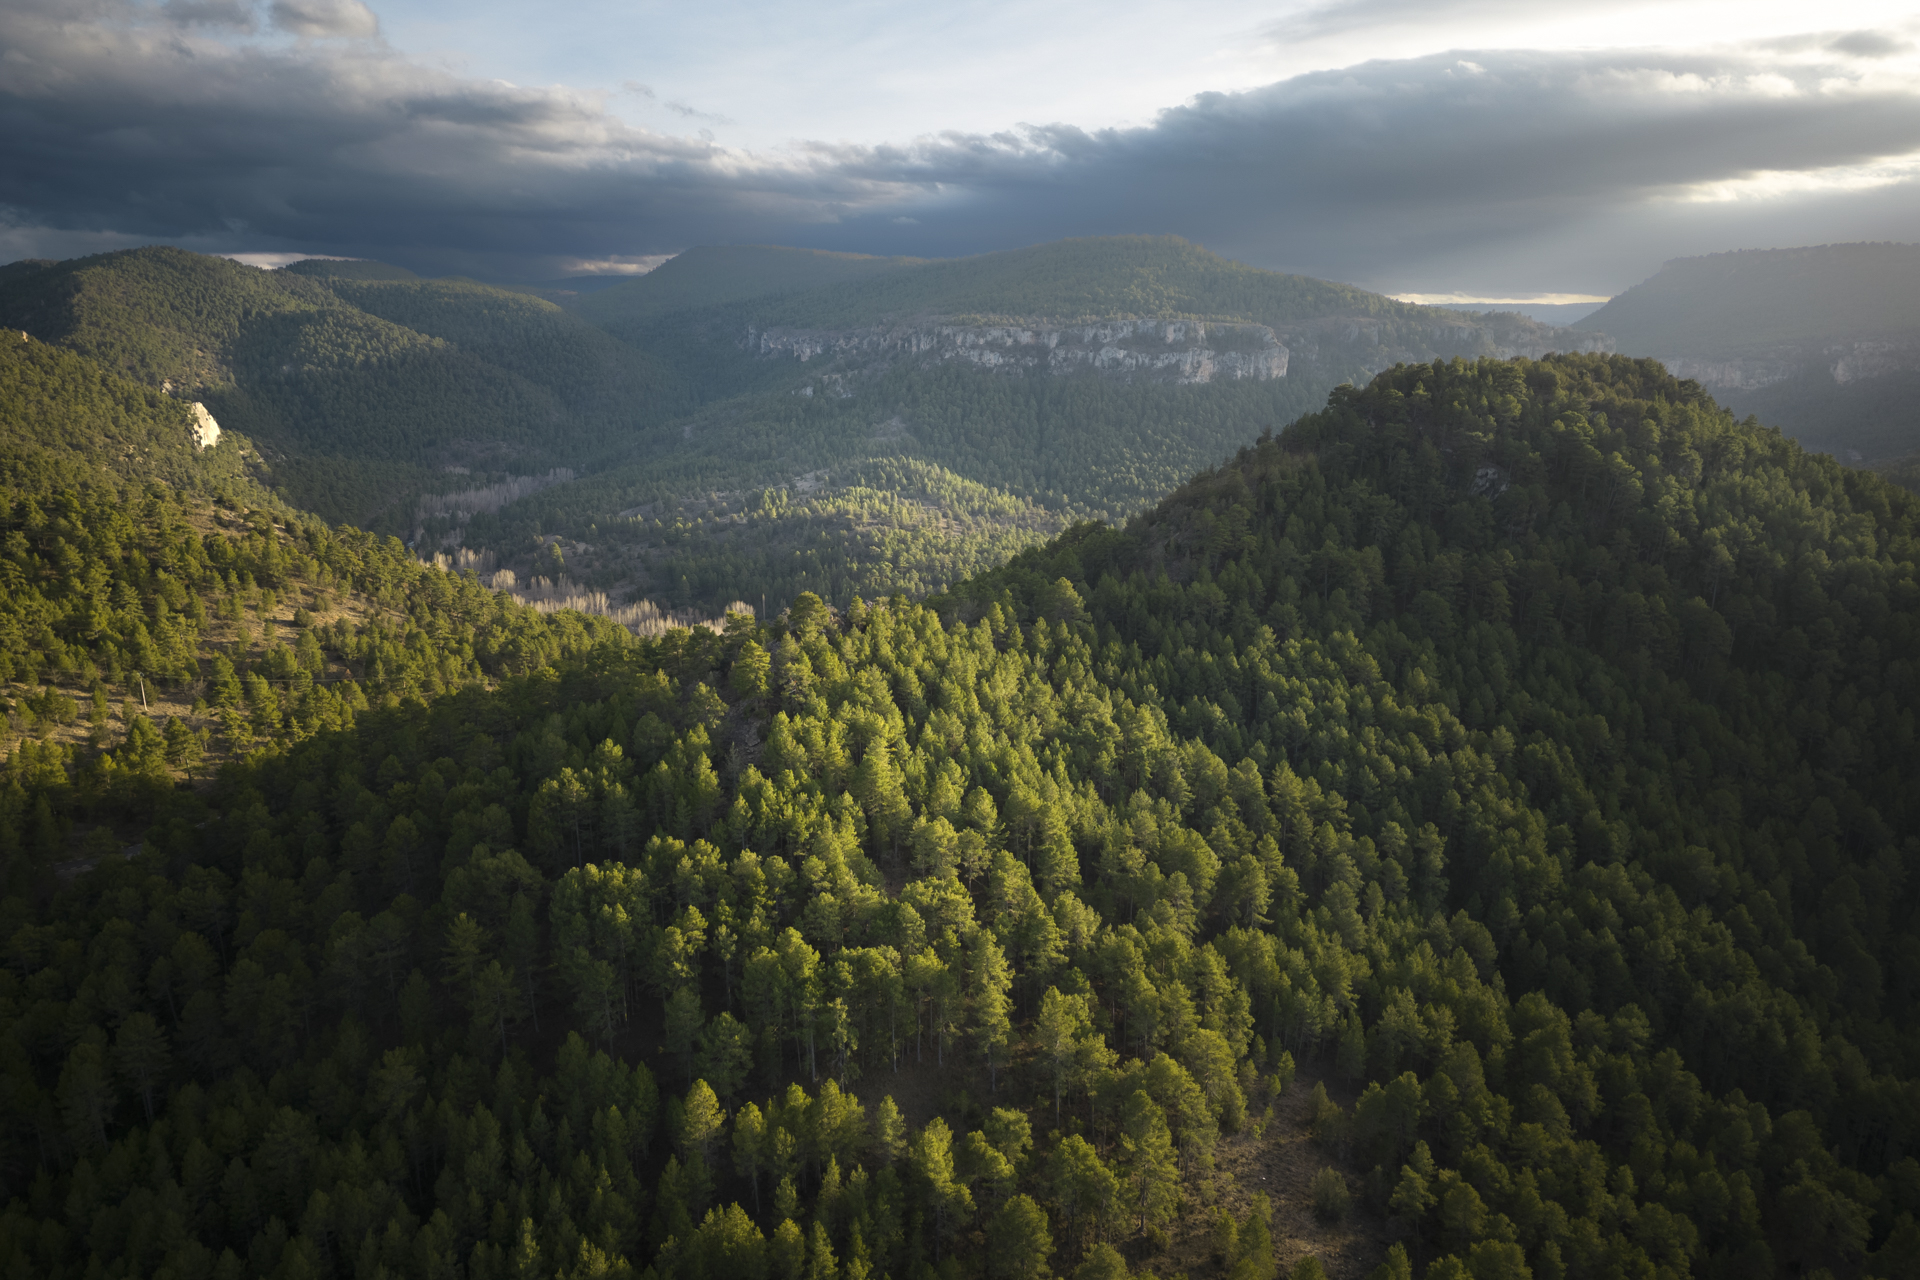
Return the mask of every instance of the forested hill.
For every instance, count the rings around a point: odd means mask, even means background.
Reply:
[[[248,441],[226,431],[211,450],[195,448],[190,405],[105,370],[90,360],[20,334],[0,332],[0,500],[9,503],[70,488],[100,488],[116,498],[139,494],[156,481],[165,488],[208,496],[219,493],[230,501],[270,502],[247,462]]]
[[[281,740],[202,790],[147,791],[142,846],[65,881],[50,872],[64,823],[110,816],[85,774],[37,749],[6,761],[0,839],[16,887],[0,905],[0,1264],[12,1275],[652,1276],[654,1280],[1123,1279],[1131,1274],[1400,1277],[1907,1275],[1920,1253],[1914,855],[1916,500],[1730,416],[1652,363],[1589,357],[1399,367],[1199,478],[1122,531],[1087,526],[943,597],[827,607],[805,594],[778,620],[592,648],[505,682],[368,707],[348,725]]]
[[[115,850],[111,826],[149,812],[154,794],[229,759],[351,723],[356,712],[386,700],[487,681],[627,637],[618,627],[569,614],[547,617],[415,560],[396,540],[332,526],[282,504],[261,482],[267,475],[248,439],[229,429],[208,449],[197,445],[187,405],[44,342],[0,341],[0,760],[8,780],[37,777],[38,806],[16,787],[0,789],[0,885],[16,891],[72,855],[98,856],[100,842]]]
[[[14,264],[0,280],[0,322],[88,357],[120,375],[204,401],[220,422],[250,436],[276,462],[276,482],[294,504],[338,520],[365,522],[378,515],[403,528],[407,513],[392,504],[444,484],[449,466],[487,479],[546,472],[685,407],[677,380],[657,362],[543,300],[462,280],[424,281],[384,264],[336,263],[275,273],[174,249],[146,248],[54,263]]]
[[[1505,1214],[1539,1271],[1560,1232],[1588,1233],[1582,1253],[1606,1240],[1606,1212],[1582,1222],[1579,1163],[1603,1151],[1640,1206],[1615,1220],[1636,1243],[1704,1272],[1760,1275],[1782,1265],[1859,1267],[1870,1242],[1893,1236],[1872,1274],[1899,1274],[1919,1253],[1920,1171],[1908,1155],[1920,1133],[1920,918],[1916,918],[1916,638],[1920,636],[1920,499],[1732,416],[1652,362],[1614,358],[1397,368],[1186,487],[1123,533],[1087,527],[954,595],[963,617],[1006,593],[1042,613],[1079,614],[1063,579],[1081,583],[1087,622],[1115,656],[1116,687],[1165,706],[1172,729],[1204,739],[1223,756],[1278,754],[1343,798],[1345,815],[1375,846],[1352,864],[1294,861],[1307,883],[1328,886],[1321,921],[1369,956],[1375,984],[1360,997],[1371,1071],[1400,1066],[1417,1034],[1386,1029],[1403,982],[1417,1005],[1438,989],[1414,976],[1448,945],[1430,905],[1484,922],[1512,1009],[1499,1072],[1513,1111],[1470,1118],[1436,1074],[1423,1085],[1431,1157],[1457,1168],[1492,1214]],[[1447,839],[1444,891],[1398,925],[1379,909],[1418,892],[1423,857],[1404,834],[1429,820]],[[1380,1183],[1436,1243],[1459,1238],[1455,1212],[1387,1160]]]

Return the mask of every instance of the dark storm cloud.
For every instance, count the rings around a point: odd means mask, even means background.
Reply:
[[[411,64],[375,39],[306,39],[291,45],[204,34],[210,18],[235,26],[246,16],[207,3],[181,12],[31,1],[0,15],[0,200],[15,225],[106,232],[240,250],[294,248],[401,259],[437,269],[536,270],[541,259],[672,251],[693,240],[757,237],[900,194],[812,159],[791,163],[748,162],[700,142],[632,128],[591,95],[468,80]],[[354,1],[286,0],[265,11],[274,25],[304,38],[363,32],[370,15]]]
[[[1920,150],[1920,104],[1912,94],[1847,80],[1849,63],[1778,71],[1773,59],[1637,54],[1457,54],[1305,75],[1249,93],[1203,95],[1139,128],[1091,132],[1060,124],[995,135],[947,135],[883,147],[803,147],[781,157],[752,157],[625,125],[595,96],[466,80],[411,64],[370,35],[372,16],[357,0],[286,0],[256,11],[205,0],[160,11],[98,4],[79,21],[73,4],[30,0],[0,16],[0,199],[17,225],[129,235],[238,250],[299,250],[384,257],[431,270],[543,275],[556,261],[668,252],[693,243],[755,240],[934,255],[978,251],[1073,234],[1170,230],[1255,262],[1370,283],[1423,288],[1422,273],[1497,265],[1507,287],[1618,287],[1704,234],[1719,249],[1760,228],[1816,240],[1900,234],[1913,206],[1907,186],[1848,197],[1860,228],[1831,229],[1834,204],[1815,195],[1767,204],[1700,205],[1679,199],[1697,184],[1874,162]],[[238,37],[245,23],[269,24],[299,40]]]
[[[1712,216],[1734,228],[1752,221],[1756,209],[1735,202],[1715,209],[1681,200],[1698,185],[1775,171],[1800,172],[1867,163],[1920,150],[1920,101],[1907,93],[1832,89],[1830,68],[1781,73],[1724,59],[1495,53],[1378,63],[1302,76],[1249,93],[1203,95],[1145,128],[1092,134],[1058,126],[989,138],[960,137],[836,157],[843,173],[909,173],[955,194],[908,211],[920,221],[898,246],[950,236],[982,242],[989,233],[1007,242],[1118,229],[1177,231],[1249,260],[1377,284],[1439,262],[1509,262],[1519,276],[1596,247],[1654,266],[1665,253],[1637,241]],[[1809,216],[1804,233],[1824,239],[1817,222]]]

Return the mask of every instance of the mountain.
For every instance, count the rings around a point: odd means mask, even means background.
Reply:
[[[289,263],[282,269],[292,275],[329,280],[396,281],[420,279],[417,274],[408,269],[372,260],[315,258]]]
[[[422,281],[384,264],[320,261],[273,273],[175,249],[154,248],[108,254],[12,272],[0,281],[0,320],[147,384],[204,401],[216,418],[255,439],[276,467],[275,481],[297,504],[337,519],[393,518],[392,505],[445,484],[449,470],[495,476],[543,472],[681,405],[670,372],[546,301],[465,281]]]
[[[1884,462],[1876,465],[1875,469],[1894,483],[1914,492],[1920,492],[1920,452]]]
[[[1523,354],[1606,342],[1524,319],[1412,307],[1347,286],[1246,268],[1169,236],[1071,241],[941,263],[761,246],[691,249],[647,274],[556,305],[530,292],[453,278],[426,281],[384,263],[315,259],[272,273],[166,248],[11,267],[0,279],[0,318],[162,389],[193,397],[256,444],[285,500],[304,510],[402,535],[419,550],[481,554],[525,598],[634,600],[715,617],[728,601],[763,598],[775,609],[807,589],[833,600],[938,590],[1081,518],[1119,519],[1144,508],[1197,468],[1316,405],[1332,387],[1405,359]]]
[[[231,431],[222,431],[210,447],[199,446],[200,427],[191,405],[109,372],[83,357],[15,332],[0,342],[0,492],[11,502],[68,488],[102,487],[122,497],[140,494],[150,486],[203,496],[221,492],[235,501],[271,502],[256,478],[262,471],[249,441]]]
[[[423,565],[395,541],[325,523],[286,506],[260,483],[267,473],[249,439],[226,428],[212,442],[192,407],[61,348],[26,339],[0,345],[0,699],[13,765],[61,773],[60,801],[80,810],[41,822],[23,837],[34,848],[54,849],[75,815],[92,824],[146,804],[175,777],[350,723],[357,712],[405,696],[476,684],[627,635],[611,622],[523,609],[463,578]]]
[[[1755,413],[1808,446],[1855,462],[1890,458],[1920,449],[1920,422],[1913,395],[1920,390],[1920,245],[1870,243],[1728,253],[1674,261],[1573,327],[1611,335],[1622,352],[1659,358],[1680,376],[1700,382],[1736,411]]]
[[[620,282],[582,298],[575,309],[585,317],[616,333],[648,325],[672,313],[711,307],[752,298],[772,298],[874,276],[917,264],[919,260],[770,246],[697,246],[677,255],[647,274]]]
[[[582,313],[620,333],[635,334],[644,326],[705,329],[763,356],[846,357],[863,366],[875,355],[968,359],[998,366],[1018,347],[1108,346],[1180,347],[1211,355],[1206,321],[1216,322],[1229,350],[1279,350],[1250,377],[1286,377],[1289,355],[1324,375],[1374,369],[1416,356],[1543,354],[1557,343],[1580,349],[1605,349],[1604,339],[1574,334],[1510,313],[1477,315],[1411,305],[1347,286],[1235,264],[1174,236],[1069,240],[957,260],[915,262],[764,250],[682,255],[654,273],[582,303]],[[762,289],[742,281],[742,252],[754,271],[771,266],[779,287]],[[1085,359],[1053,363],[1057,373],[1101,366]],[[1119,362],[1105,371],[1135,376],[1140,364]],[[1139,332],[1115,329],[1111,321],[1140,325]]]
[[[1087,523],[922,603],[796,600],[784,614],[637,640],[555,614],[535,633],[528,612],[311,521],[18,497],[4,511],[5,571],[63,600],[50,626],[70,648],[181,617],[168,583],[246,616],[261,591],[308,592],[322,570],[384,612],[357,635],[302,619],[291,658],[248,657],[242,693],[216,664],[196,677],[252,748],[198,786],[135,724],[90,743],[12,737],[0,766],[0,1269],[31,1276],[420,1274],[711,1277],[1310,1277],[1703,1276],[1904,1274],[1920,1251],[1915,799],[1920,499],[1733,415],[1653,362],[1596,354],[1400,365],[1233,452],[1122,528]],[[303,720],[346,663],[367,706]],[[144,391],[102,373],[101,392],[133,413]]]
[[[645,276],[580,300],[579,313],[674,364],[705,404],[636,447],[630,462],[609,457],[590,474],[471,524],[463,537],[502,552],[542,532],[564,532],[570,565],[597,585],[711,609],[734,596],[780,604],[809,589],[836,601],[964,576],[1042,530],[1083,518],[1123,519],[1214,458],[1313,407],[1334,386],[1402,360],[1605,348],[1607,340],[1507,315],[1474,315],[1409,305],[1343,285],[1245,267],[1171,236],[1071,240],[959,260],[928,262],[770,248],[690,250]],[[957,494],[982,485],[993,508],[1009,513],[975,554],[942,561],[935,545],[907,530],[894,542],[843,537],[851,511],[889,507],[917,529],[934,520],[977,529],[977,506],[948,507],[928,493]],[[869,483],[877,474],[934,478],[883,498]]]

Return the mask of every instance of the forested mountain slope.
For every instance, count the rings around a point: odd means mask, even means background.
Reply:
[[[96,802],[71,765],[23,751],[9,759],[0,839],[21,889],[0,905],[2,1265],[20,1274],[772,1277],[1121,1277],[1147,1267],[1266,1280],[1299,1255],[1305,1213],[1358,1217],[1381,1276],[1906,1275],[1920,1252],[1913,906],[1915,499],[1731,417],[1651,363],[1592,357],[1401,367],[1202,476],[1122,532],[1087,526],[941,598],[828,609],[804,595],[781,620],[599,649],[505,683],[369,712],[227,771],[212,790],[157,796],[143,850],[61,884],[36,833]],[[1268,1097],[1312,1078],[1313,1203],[1254,1195],[1226,1175],[1293,1134],[1268,1130]]]
[[[1915,772],[1916,505],[1913,496],[1730,417],[1654,364],[1617,359],[1394,370],[1186,489],[1123,534],[1088,530],[963,590],[975,610],[1007,584],[1043,603],[1061,573],[1089,582],[1088,620],[1128,653],[1120,688],[1163,698],[1174,728],[1202,736],[1229,758],[1254,744],[1299,753],[1378,830],[1434,818],[1448,837],[1446,902],[1489,925],[1510,993],[1537,991],[1573,1021],[1575,1057],[1524,1071],[1577,1119],[1571,1135],[1618,1141],[1637,1186],[1660,1185],[1712,1256],[1714,1200],[1697,1189],[1734,1173],[1724,1118],[1757,1102],[1801,1155],[1776,1146],[1749,1173],[1780,1261],[1857,1263],[1866,1240],[1914,1207],[1909,1157],[1920,1100],[1919,941],[1909,866],[1920,849],[1911,780]],[[1271,690],[1272,656],[1333,631],[1359,640],[1311,702],[1375,708],[1336,727]],[[1527,1197],[1568,1176],[1578,1146],[1531,1146],[1507,1128],[1508,1171],[1482,1166],[1475,1190],[1518,1223]],[[1467,759],[1395,747],[1380,697],[1438,699],[1462,719]],[[1653,1074],[1609,1059],[1593,1012],[1618,1020],[1631,1005]],[[1885,1263],[1919,1256],[1920,1239],[1905,1228]],[[1472,1176],[1471,1125],[1452,1148]],[[1563,1112],[1536,1096],[1549,1135]],[[1592,1076],[1575,1070],[1584,1034]],[[1388,899],[1402,876],[1382,862]]]
[[[1875,469],[1894,483],[1916,493],[1920,493],[1920,452],[1912,455],[1893,459],[1877,465]]]
[[[609,438],[683,407],[675,381],[659,364],[539,299],[463,281],[419,281],[383,264],[326,263],[324,270],[269,272],[175,249],[149,248],[43,265],[0,278],[0,321],[80,353],[126,376],[203,400],[221,423],[254,437],[276,463],[275,481],[296,504],[336,518],[363,521],[378,514],[405,528],[406,511],[390,509],[416,492],[446,486],[445,466],[489,476],[541,473],[608,444]]]
[[[729,600],[767,597],[774,612],[805,590],[842,604],[859,595],[938,589],[985,568],[1079,518],[1119,519],[1150,504],[1197,468],[1313,406],[1309,386],[1287,380],[1192,387],[1132,386],[1091,378],[1007,378],[981,369],[900,370],[851,385],[845,395],[768,395],[721,402],[690,415],[636,458],[550,488],[471,522],[463,535],[472,546],[514,549],[545,530],[564,534],[568,571],[597,586],[630,588],[672,606],[715,608]],[[849,519],[876,532],[877,540],[847,536]]]
[[[1679,376],[1696,379],[1739,413],[1753,412],[1808,446],[1854,461],[1887,459],[1920,449],[1920,413],[1913,404],[1920,381],[1920,245],[1861,243],[1718,254],[1674,261],[1573,327],[1610,334],[1624,353],[1661,359]]]
[[[212,449],[195,448],[194,423],[189,404],[107,371],[94,362],[14,332],[0,343],[0,493],[10,502],[70,488],[100,487],[118,494],[135,493],[154,481],[167,488],[252,501],[269,501],[247,464],[248,444],[242,437],[225,432]]]
[[[143,249],[58,263],[16,262],[0,273],[0,319],[145,383],[203,401],[223,426],[246,434],[272,468],[259,474],[297,508],[403,536],[422,553],[466,545],[526,580],[555,574],[552,547],[565,544],[563,594],[603,593],[614,605],[639,597],[710,614],[732,599],[765,596],[775,610],[806,589],[831,599],[945,587],[1078,518],[1123,519],[1200,466],[1319,403],[1331,386],[1403,358],[1517,353],[1602,341],[1523,320],[1415,308],[1341,285],[1247,268],[1168,236],[1070,241],[943,263],[754,246],[688,250],[648,275],[575,300],[576,315],[528,293],[458,279],[424,280],[386,264],[312,259],[272,273],[173,249]],[[980,328],[986,318],[1053,316],[1038,330]]]
[[[14,768],[50,770],[68,778],[56,808],[40,812],[13,791],[0,800],[12,833],[50,863],[75,852],[68,836],[150,804],[152,792],[225,759],[350,723],[356,713],[389,698],[480,683],[626,636],[610,624],[568,615],[547,617],[419,563],[394,540],[328,525],[282,504],[258,482],[259,462],[247,438],[226,430],[211,449],[197,446],[186,405],[53,346],[30,341],[0,344],[0,715],[0,753],[11,753]],[[2,879],[14,889],[32,881],[19,845],[8,845]]]

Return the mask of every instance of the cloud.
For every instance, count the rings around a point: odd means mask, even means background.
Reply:
[[[255,30],[258,24],[253,4],[246,0],[169,0],[161,9],[167,19],[181,26],[205,26],[247,31]]]
[[[553,278],[586,263],[635,263],[694,244],[767,241],[928,257],[982,251],[1070,235],[1173,231],[1250,262],[1384,288],[1485,297],[1613,293],[1675,255],[1748,245],[1910,237],[1920,157],[1920,97],[1881,62],[1725,53],[1461,51],[1301,75],[1250,92],[1202,94],[1139,127],[1097,131],[1046,123],[993,134],[944,133],[883,146],[804,144],[766,155],[625,123],[604,95],[468,79],[411,62],[376,38],[316,39],[369,30],[359,6],[301,0],[299,41],[240,37],[118,0],[17,0],[0,12],[0,205],[11,210],[0,246],[145,238],[228,252],[341,254],[490,277]],[[657,102],[649,85],[629,81],[626,93]]]
[[[317,255],[298,252],[275,252],[257,253],[229,253],[221,255],[242,264],[271,270],[282,268],[294,262],[318,258],[337,261],[353,261],[336,255]]]
[[[1825,47],[1829,50],[1862,59],[1882,59],[1910,50],[1912,44],[1879,31],[1863,30],[1845,34],[1831,41]]]
[[[15,226],[209,244],[225,251],[304,251],[399,259],[428,269],[550,276],[561,260],[675,252],[689,243],[766,236],[900,198],[905,187],[840,172],[815,156],[754,160],[700,141],[630,126],[607,111],[599,95],[467,79],[412,63],[378,41],[241,42],[146,19],[151,12],[102,0],[29,0],[0,11],[0,45],[11,52],[0,91],[0,199]],[[352,22],[324,24],[310,13],[316,31],[359,30]],[[72,22],[74,3],[91,22]]]
[[[1465,21],[1539,16],[1542,7],[1534,0],[1331,0],[1327,3],[1313,4],[1268,25],[1261,32],[1268,41],[1283,44],[1317,39],[1357,31],[1391,28],[1408,23],[1431,24],[1458,24]],[[1622,8],[1621,0],[1561,0],[1553,9],[1558,18],[1582,11],[1600,12]]]
[[[278,29],[303,37],[371,38],[379,34],[377,17],[359,0],[274,0],[270,8],[272,23]]]
[[[1248,93],[1202,95],[1142,128],[1088,133],[1063,126],[923,141],[912,148],[841,154],[843,171],[911,173],[944,194],[906,210],[921,220],[917,240],[878,241],[886,252],[930,252],[927,241],[944,233],[960,240],[986,229],[1006,243],[1109,230],[1175,231],[1251,261],[1403,290],[1469,268],[1493,290],[1611,292],[1692,245],[1705,215],[1675,209],[1696,191],[1765,174],[1818,174],[1920,153],[1920,97],[1905,89],[1866,87],[1820,67],[1788,68],[1731,56],[1471,51],[1303,75]],[[1853,238],[1913,226],[1871,202],[1838,219],[1816,179],[1790,196],[1811,239]],[[1716,248],[1732,247],[1767,219],[1725,215]],[[1884,190],[1914,195],[1911,180]]]
[[[684,119],[695,119],[723,125],[732,125],[738,122],[724,115],[704,112],[680,102],[660,100],[651,86],[634,80],[622,81],[622,90],[656,104]]]
[[[647,274],[675,256],[670,253],[638,256],[620,255],[596,259],[564,258],[557,264],[563,276],[634,276]]]

